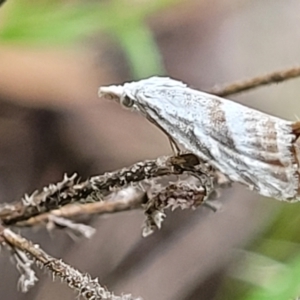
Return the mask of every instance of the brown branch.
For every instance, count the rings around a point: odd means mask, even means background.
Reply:
[[[30,241],[6,228],[0,226],[0,240],[3,244],[8,246],[12,250],[16,251],[16,253],[22,253],[31,258],[37,266],[58,278],[72,289],[78,292],[84,299],[91,300],[99,299],[116,300],[132,300],[137,299],[129,295],[116,296],[100,285],[97,279],[92,279],[89,274],[84,274],[63,262],[61,259],[57,259],[51,256],[41,249],[39,245],[34,244]]]
[[[92,203],[80,204],[70,204],[60,208],[56,210],[38,215],[27,220],[19,222],[14,225],[24,227],[38,226],[39,225],[46,224],[50,221],[53,216],[70,219],[74,219],[89,215],[93,215],[110,214],[118,212],[126,211],[134,209],[141,208],[141,204],[145,201],[145,192],[136,192],[136,194],[131,197],[129,197],[122,199],[104,201]]]
[[[237,81],[226,85],[213,87],[209,92],[209,93],[217,95],[223,97],[239,93],[265,85],[282,82],[290,79],[295,78],[300,76],[300,67],[294,67],[290,68],[273,72],[260,76],[240,81]]]
[[[89,227],[85,225],[74,223],[70,220],[79,220],[87,216],[113,213],[135,209],[143,209],[147,217],[146,226],[144,226],[144,236],[152,233],[154,228],[159,228],[160,224],[155,224],[155,216],[158,215],[168,208],[174,209],[178,207],[183,209],[190,208],[194,208],[203,203],[213,209],[217,208],[209,204],[209,202],[205,202],[208,198],[215,197],[218,188],[222,188],[230,186],[230,182],[216,172],[212,173],[208,172],[194,178],[192,177],[181,179],[178,178],[176,182],[172,182],[167,185],[162,185],[158,182],[148,184],[147,192],[137,188],[126,189],[112,197],[106,200],[100,202],[81,204],[70,204],[56,210],[41,214],[24,221],[18,222],[13,225],[21,227],[25,226],[27,227],[45,225],[50,229],[56,226],[61,229],[66,228],[70,229],[76,233],[89,237],[94,231]]]
[[[9,205],[5,204],[0,207],[0,220],[6,225],[12,225],[16,223],[61,207],[68,204],[78,202],[85,202],[98,201],[114,190],[125,187],[133,183],[139,182],[143,180],[173,174],[180,174],[187,172],[200,175],[204,172],[211,172],[210,168],[202,162],[193,154],[184,154],[177,157],[164,156],[153,160],[148,160],[137,163],[127,168],[93,177],[81,183],[77,183],[78,179],[76,174],[70,177],[65,175],[63,181],[56,184],[51,184],[40,191],[35,191],[31,196],[25,195],[20,202],[13,205]]]

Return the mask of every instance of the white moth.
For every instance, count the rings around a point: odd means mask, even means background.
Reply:
[[[282,200],[295,201],[300,199],[299,178],[299,167],[298,156],[300,147],[295,143],[300,134],[300,122],[293,122],[284,120],[219,97],[189,88],[186,84],[169,78],[153,77],[136,82],[126,83],[120,87],[115,85],[99,88],[99,96],[114,98],[124,106],[137,110],[158,126],[169,136],[185,148],[198,156],[226,175],[233,181],[241,183],[262,195]]]

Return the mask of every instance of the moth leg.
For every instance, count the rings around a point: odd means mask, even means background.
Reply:
[[[175,156],[180,156],[180,155],[182,152],[178,145],[177,144],[172,137],[167,134],[170,144],[171,149]]]
[[[172,151],[173,152],[175,156],[180,156],[180,155],[182,152],[180,148],[172,137],[166,132],[164,128],[163,128],[148,115],[147,114],[147,119],[156,126],[168,137]]]

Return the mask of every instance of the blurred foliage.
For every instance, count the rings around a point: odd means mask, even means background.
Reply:
[[[300,295],[300,236],[298,231],[300,227],[300,218],[299,214],[298,203],[293,204],[281,203],[278,212],[273,216],[273,220],[266,229],[249,247],[248,251],[241,255],[242,261],[233,267],[233,274],[228,278],[225,281],[217,299],[223,300],[225,294],[225,299],[260,300],[265,300],[269,299],[276,300],[293,300]]]
[[[244,298],[246,300],[254,300],[258,299],[263,300],[271,299],[273,300],[292,299],[298,295],[300,291],[300,255],[298,254],[293,258],[286,260],[283,266],[279,267],[272,275],[267,286],[261,287],[257,287],[250,292],[249,295]],[[262,276],[264,275],[264,271],[262,268]],[[275,265],[276,266],[275,262],[272,267],[273,270]]]
[[[69,45],[102,31],[117,39],[127,56],[132,69],[133,77],[138,78],[161,73],[163,72],[160,56],[155,42],[152,33],[147,26],[146,19],[149,15],[166,8],[180,0],[147,0],[143,1],[125,0],[95,1],[64,1],[42,0],[38,1],[14,0],[9,0],[2,8],[0,14],[0,39],[1,43],[10,43],[30,45],[47,45],[45,46]]]

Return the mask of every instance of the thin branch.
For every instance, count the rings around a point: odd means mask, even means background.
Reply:
[[[139,189],[132,189],[131,192],[127,192],[121,197],[118,193],[115,197],[118,199],[110,199],[100,202],[81,204],[70,204],[56,210],[41,214],[24,221],[18,222],[13,226],[24,227],[28,227],[51,224],[55,225],[56,218],[77,220],[87,216],[116,213],[136,209],[144,209],[146,215],[151,216],[155,211],[159,211],[163,212],[165,209],[170,207],[174,209],[178,207],[185,208],[195,208],[205,201],[217,187],[225,187],[229,186],[222,182],[216,183],[215,178],[211,178],[208,174],[203,174],[200,179],[199,177],[195,184],[191,184],[189,180],[179,181],[175,183],[171,183],[164,187],[157,183],[153,184],[153,186],[148,188],[146,193]],[[60,221],[57,225],[60,227],[64,226]],[[216,184],[214,187],[214,181]],[[122,190],[124,193],[126,190]],[[68,227],[66,223],[65,227]]]
[[[90,237],[93,231],[90,227],[86,229],[81,227],[82,224],[75,223],[70,220],[81,220],[89,216],[104,214],[108,214],[135,209],[143,209],[147,217],[146,226],[147,232],[152,233],[154,228],[160,228],[160,224],[156,223],[156,215],[164,215],[164,210],[168,208],[174,209],[178,207],[183,209],[190,208],[195,208],[203,203],[214,210],[217,208],[207,201],[219,194],[217,189],[229,187],[230,183],[226,178],[221,176],[217,172],[212,174],[203,172],[201,176],[191,177],[182,179],[178,178],[176,182],[172,182],[167,185],[157,182],[148,182],[147,187],[139,188],[128,188],[118,192],[117,194],[105,200],[100,202],[81,204],[69,204],[59,209],[38,215],[27,220],[15,223],[14,226],[24,227],[28,227],[46,225],[48,229],[52,229],[56,227],[69,229],[86,237]],[[149,235],[144,232],[143,235]]]
[[[192,154],[184,154],[176,157],[170,156],[161,157],[153,160],[148,160],[137,163],[129,167],[102,175],[93,177],[81,183],[77,183],[78,179],[76,174],[70,177],[65,175],[62,182],[44,187],[42,191],[35,191],[33,194],[24,196],[21,201],[13,205],[9,205],[5,204],[0,207],[0,220],[6,225],[11,225],[23,221],[40,214],[45,213],[71,203],[78,202],[93,202],[102,200],[110,192],[144,180],[167,175],[176,174],[180,174],[188,172],[200,175],[204,172],[212,171],[207,164],[200,162],[198,158]]]
[[[222,97],[239,93],[265,85],[282,82],[290,79],[295,78],[300,76],[300,67],[294,67],[290,68],[273,72],[260,76],[240,81],[238,81],[222,86],[215,86],[208,92]]]
[[[115,295],[99,284],[98,279],[92,279],[89,274],[84,274],[63,262],[61,259],[57,259],[51,256],[41,249],[39,245],[34,244],[30,241],[6,228],[0,226],[0,241],[18,253],[24,253],[33,260],[35,264],[52,275],[68,285],[72,289],[78,292],[84,299],[91,300],[101,299],[114,300],[127,300],[142,299],[140,298],[134,298],[130,295],[115,296]]]
[[[141,208],[141,204],[145,201],[145,192],[136,192],[136,194],[126,198],[121,199],[104,201],[92,203],[80,204],[76,203],[67,205],[56,210],[38,215],[27,220],[16,223],[15,225],[21,227],[30,227],[45,224],[52,220],[52,216],[69,219],[75,219],[83,217],[88,215],[92,216],[93,215],[110,214],[118,212],[126,211],[134,209]]]

